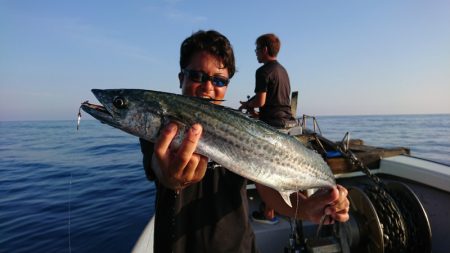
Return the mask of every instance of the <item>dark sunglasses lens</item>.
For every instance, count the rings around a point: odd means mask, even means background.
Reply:
[[[214,77],[213,76],[213,80],[212,80],[214,85],[220,87],[226,86],[228,82],[229,81],[222,78]]]
[[[189,71],[189,76],[192,81],[197,82],[203,82],[204,80],[203,81],[204,76],[202,72],[196,71],[191,71],[193,70]]]
[[[214,86],[220,87],[227,86],[227,85],[229,81],[228,79],[219,77],[211,77],[204,73],[200,71],[190,70],[185,70],[184,73],[189,77],[191,81],[200,83],[204,83],[208,81],[209,80],[211,80]]]

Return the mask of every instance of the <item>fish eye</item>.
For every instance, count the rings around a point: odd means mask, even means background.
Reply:
[[[120,96],[118,96],[113,99],[113,104],[116,108],[121,109],[126,108],[127,104],[127,103],[126,99]]]

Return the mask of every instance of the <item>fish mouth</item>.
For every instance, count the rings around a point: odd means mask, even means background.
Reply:
[[[88,101],[84,101],[86,102],[81,103],[81,109],[95,118],[99,120],[104,123],[107,123],[112,122],[113,116],[104,106],[90,103]]]
[[[92,89],[91,91],[100,103],[101,105],[89,103],[88,101],[82,102],[80,108],[82,109],[87,113],[89,114],[103,123],[105,123],[110,124],[114,122],[114,113],[109,110],[112,109],[108,107],[105,102],[108,99],[104,97],[106,93],[104,90],[96,89]]]

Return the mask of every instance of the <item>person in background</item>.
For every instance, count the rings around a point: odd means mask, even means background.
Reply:
[[[175,122],[171,122],[162,129],[155,144],[140,139],[144,168],[148,179],[155,182],[156,189],[155,212],[154,252],[257,252],[254,235],[249,219],[246,188],[247,180],[205,157],[194,152],[202,133],[202,125],[193,124],[186,133],[181,145],[176,149],[170,145],[177,132],[178,127]],[[235,60],[232,47],[228,39],[217,31],[197,31],[182,42],[180,52],[180,70],[178,77],[183,95],[206,98],[218,104],[224,99],[231,78],[235,72]],[[346,189],[336,187],[332,191],[305,198],[300,195],[292,195],[293,204],[299,198],[300,206],[297,210],[286,205],[278,192],[268,190],[263,196],[271,198],[266,200],[278,208],[278,211],[290,216],[310,220],[317,223],[326,211],[336,221],[348,221],[348,202]]]
[[[264,64],[256,70],[255,79],[255,96],[245,102],[241,102],[240,110],[244,109],[248,112],[253,112],[255,108],[259,108],[259,119],[276,128],[281,129],[288,127],[290,122],[295,122],[295,118],[292,116],[290,101],[291,88],[288,74],[286,70],[277,60],[277,56],[281,46],[279,38],[274,34],[265,34],[258,37],[255,43],[256,47],[255,51],[258,62]],[[275,214],[274,209],[263,202],[261,204],[260,211],[255,211],[252,215],[252,219],[257,222],[269,224],[275,224],[279,221]]]

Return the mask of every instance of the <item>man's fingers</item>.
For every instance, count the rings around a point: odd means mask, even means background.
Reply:
[[[349,206],[349,202],[347,198],[348,193],[347,189],[340,185],[337,185],[337,188],[336,188],[338,192],[337,198],[334,200],[332,204],[337,206],[338,209],[342,209],[347,207]]]
[[[197,182],[201,180],[204,176],[206,172],[208,160],[208,158],[203,156],[200,156],[200,160],[196,169],[194,175],[193,181]]]
[[[312,197],[314,197],[318,203],[325,206],[326,205],[333,205],[335,200],[339,199],[339,192],[335,186],[334,188],[328,189],[323,189],[318,191],[311,196]]]
[[[340,194],[340,196],[342,196],[347,197],[348,193],[348,190],[344,187],[340,185],[337,185],[337,188]]]
[[[174,159],[172,169],[177,171],[182,174],[184,173],[183,171],[191,159],[192,155],[196,149],[198,141],[201,136],[202,128],[200,124],[195,124],[188,130],[183,141],[178,150],[176,154],[177,159]]]
[[[156,141],[154,147],[154,152],[159,159],[160,159],[165,156],[167,156],[168,149],[171,143],[177,132],[178,126],[174,123],[169,123],[163,130],[160,135],[158,139]]]
[[[342,210],[338,212],[337,211],[334,215],[333,213],[333,219],[337,221],[342,222],[348,221],[349,217],[348,208]]]
[[[200,155],[196,154],[193,154],[191,157],[182,173],[182,176],[185,182],[191,182],[194,178],[195,172],[197,167],[198,167],[200,160]]]
[[[179,180],[183,181],[183,186],[187,186],[193,183],[197,183],[197,182],[201,181],[205,174],[207,167],[208,158],[194,153],[191,159],[188,163],[184,170],[182,172],[181,176],[179,176]]]
[[[349,218],[349,207],[350,203],[347,197],[348,191],[343,187],[339,185],[337,185],[332,195],[336,198],[325,210],[326,213],[332,216],[333,219],[340,222],[344,222],[348,220]]]

